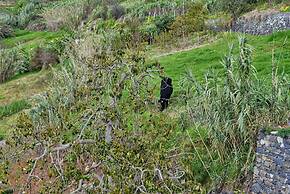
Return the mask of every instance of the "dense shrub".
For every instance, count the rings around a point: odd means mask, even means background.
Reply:
[[[148,42],[148,44],[152,44],[154,42],[154,38],[157,34],[157,27],[154,23],[154,17],[147,17],[146,21],[145,21],[141,27],[141,29],[140,29],[144,40]]]
[[[35,52],[31,59],[31,63],[29,67],[29,70],[35,70],[44,68],[48,68],[50,66],[48,65],[53,65],[58,63],[59,62],[59,58],[55,51],[54,51],[51,49],[41,48],[39,47],[35,49]]]
[[[152,44],[157,36],[162,33],[167,32],[168,32],[174,20],[174,18],[170,16],[166,15],[162,16],[154,17],[147,17],[145,21],[140,28],[140,30],[142,34],[144,40],[148,42],[148,44]]]
[[[159,34],[163,32],[168,32],[170,29],[170,27],[174,21],[174,17],[170,15],[163,15],[165,16],[160,16],[155,18],[154,21],[155,24],[157,28],[157,33]]]
[[[2,83],[7,80],[9,79],[18,73],[25,71],[25,67],[26,61],[22,51],[21,50],[17,48],[12,48],[14,49],[0,49],[0,83]]]
[[[97,6],[93,11],[92,13],[91,20],[95,20],[99,18],[103,19],[104,20],[108,19],[109,17],[109,11],[108,6]]]
[[[119,4],[116,3],[116,4],[111,5],[110,8],[110,14],[112,18],[117,19],[118,19],[125,15],[125,11],[124,7],[123,7]]]
[[[207,12],[203,5],[204,4],[198,3],[193,3],[195,4],[191,4],[190,8],[188,8],[188,12],[184,15],[178,16],[171,26],[171,30],[174,35],[181,37],[187,36],[191,33],[204,30],[205,26],[205,20],[207,16]]]
[[[13,35],[13,28],[8,25],[1,25],[0,28],[0,39],[9,37]]]

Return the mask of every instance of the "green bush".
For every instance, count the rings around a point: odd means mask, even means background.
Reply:
[[[147,44],[152,44],[154,42],[154,38],[157,34],[158,30],[157,27],[154,22],[154,17],[147,17],[146,21],[145,21],[141,27],[140,31],[141,31],[144,41],[145,40],[149,43]]]
[[[155,40],[156,37],[161,34],[169,31],[170,27],[174,20],[174,18],[168,15],[163,15],[165,16],[151,17],[147,17],[145,21],[140,28],[140,31],[142,35],[144,40],[148,42],[148,44],[152,44]]]
[[[157,28],[157,33],[159,34],[163,32],[168,32],[170,29],[170,27],[174,21],[174,17],[171,15],[163,15],[165,16],[160,16],[155,18],[154,21],[155,24]]]
[[[119,4],[116,3],[110,6],[110,13],[109,15],[113,18],[117,20],[118,19],[125,15],[125,11],[124,7],[123,7]]]
[[[171,26],[171,32],[177,36],[180,37],[188,36],[190,33],[201,31],[205,29],[205,20],[207,17],[207,12],[202,3],[194,3],[194,4],[190,4],[190,6],[188,9],[187,13],[184,15],[178,16]]]
[[[18,48],[14,48],[10,49],[0,49],[0,83],[2,83],[5,81],[9,79],[18,73],[20,73],[27,70],[25,68],[27,64],[27,62],[22,50]]]

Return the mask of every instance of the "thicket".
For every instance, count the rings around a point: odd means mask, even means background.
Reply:
[[[207,17],[207,10],[205,9],[203,4],[199,3],[197,3],[189,5],[188,10],[185,15],[178,16],[171,26],[172,33],[179,37],[183,37],[193,33],[205,30],[205,20]]]
[[[135,27],[124,30],[106,29],[106,33],[84,32],[78,35],[78,41],[72,40],[66,47],[62,60],[65,68],[61,72],[56,72],[51,86],[48,92],[36,98],[35,105],[29,112],[24,113],[18,118],[17,127],[8,141],[9,149],[3,152],[2,156],[7,162],[15,161],[15,158],[23,158],[25,165],[24,170],[19,172],[21,177],[19,191],[84,192],[203,192],[203,187],[212,188],[218,192],[225,187],[231,186],[233,190],[240,187],[250,175],[254,158],[255,138],[260,127],[283,124],[287,120],[290,108],[290,99],[287,75],[278,74],[278,67],[273,54],[272,82],[258,78],[251,59],[252,48],[242,36],[239,41],[239,56],[233,55],[233,45],[223,60],[224,71],[221,75],[210,72],[206,74],[204,82],[200,83],[190,73],[185,78],[182,86],[185,90],[177,101],[186,101],[186,111],[178,115],[179,120],[172,118],[169,122],[167,114],[159,113],[155,105],[154,90],[150,76],[158,76],[160,71],[158,66],[146,65],[141,40],[134,37]],[[9,169],[15,169],[22,163],[10,163],[6,169],[10,178],[15,176]]]

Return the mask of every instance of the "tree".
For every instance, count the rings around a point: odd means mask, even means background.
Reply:
[[[252,9],[254,4],[258,3],[258,0],[222,0],[220,1],[216,1],[215,4],[216,4],[215,6],[219,7],[219,9],[227,12],[231,14],[233,20],[236,20],[241,14],[246,12]]]

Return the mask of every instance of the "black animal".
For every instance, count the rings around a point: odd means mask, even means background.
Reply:
[[[161,82],[160,93],[160,98],[159,103],[161,104],[160,111],[161,111],[165,110],[168,106],[169,104],[169,100],[173,92],[172,79],[168,77],[164,77]]]

